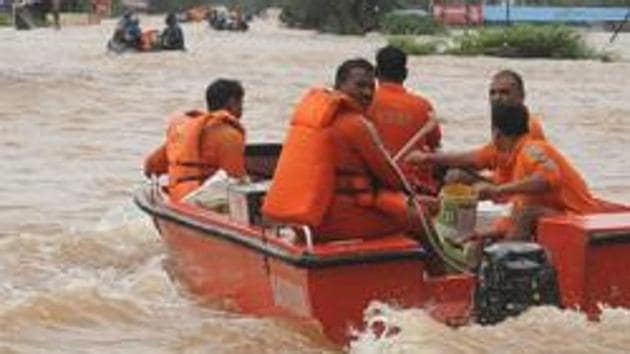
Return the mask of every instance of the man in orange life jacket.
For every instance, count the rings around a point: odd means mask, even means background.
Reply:
[[[508,198],[514,205],[511,217],[502,220],[490,229],[478,232],[477,237],[485,237],[515,239],[528,239],[534,234],[537,222],[540,217],[561,214],[582,214],[613,212],[628,210],[626,206],[600,200],[591,194],[581,175],[561,153],[546,141],[533,138],[529,133],[528,112],[524,105],[498,102],[492,105],[492,129],[493,143],[496,149],[507,156],[509,169],[506,173],[507,178],[496,184],[487,184],[478,186],[479,198],[484,199],[501,199]],[[431,161],[431,155],[421,156],[415,153],[411,158],[416,161]]]
[[[482,183],[501,183],[509,179],[510,169],[508,155],[498,150],[492,140],[484,145],[469,151],[454,153],[445,153],[438,156],[437,163],[444,166],[453,167],[446,176],[446,182],[457,182],[469,184]],[[517,73],[511,70],[502,70],[495,74],[492,79],[489,90],[489,97],[491,105],[496,103],[515,104],[524,104],[525,90],[522,77]],[[531,138],[538,140],[546,140],[543,130],[540,117],[533,115],[528,115],[528,133]],[[474,170],[481,171],[491,171],[491,175],[487,177],[473,172]]]
[[[145,160],[144,171],[146,176],[169,173],[169,185],[168,189],[171,200],[178,201],[201,185],[206,179],[214,174],[217,170],[222,169],[232,178],[245,179],[246,175],[244,158],[245,144],[245,131],[239,121],[242,114],[244,91],[239,81],[219,79],[209,85],[206,91],[206,97],[208,112],[197,110],[184,113],[176,113],[170,118],[166,136],[166,141]]]
[[[305,224],[313,228],[317,241],[357,238],[372,238],[411,230],[412,226],[404,195],[400,192],[401,184],[375,128],[365,117],[365,112],[371,103],[374,91],[374,67],[364,59],[346,60],[337,70],[334,90],[312,89],[298,105],[274,176],[274,180],[266,197],[263,212],[265,216],[275,221]]]
[[[434,109],[431,103],[423,97],[407,91],[403,84],[408,75],[407,62],[407,56],[401,49],[391,46],[386,46],[378,51],[376,58],[377,65],[376,72],[378,83],[373,101],[368,111],[368,117],[374,124],[388,152],[393,156],[397,156],[401,150],[425,125],[429,124],[434,115]],[[417,190],[426,194],[437,194],[437,184],[430,170],[422,170],[404,162],[400,164],[407,177]],[[440,146],[441,130],[437,122],[434,127],[418,139],[412,147],[428,151],[433,151]]]

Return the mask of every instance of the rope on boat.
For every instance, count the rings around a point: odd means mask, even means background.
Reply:
[[[422,227],[431,247],[438,257],[448,265],[459,272],[464,273],[471,273],[467,266],[463,263],[448,256],[442,249],[440,244],[439,237],[434,229],[424,208],[422,208],[415,194],[411,185],[400,168],[389,153],[385,148],[374,126],[368,122],[363,121],[377,146],[385,156],[388,163],[399,179],[403,187],[403,192],[407,195],[410,210],[413,214],[411,219],[419,214]]]
[[[405,144],[394,156],[393,158],[395,162],[399,161],[402,157],[408,153],[411,149],[419,140],[438,127],[438,121],[432,111],[429,120],[429,121],[425,123],[423,127],[416,132]]]
[[[388,159],[403,185],[403,190],[407,195],[410,208],[413,212],[414,215],[419,215],[422,227],[427,239],[431,246],[432,250],[436,253],[438,257],[448,265],[459,272],[464,273],[471,273],[466,264],[450,257],[443,251],[439,237],[433,226],[429,220],[430,218],[427,214],[424,208],[422,208],[410,184],[398,166],[389,157]]]

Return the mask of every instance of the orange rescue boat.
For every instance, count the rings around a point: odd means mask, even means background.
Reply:
[[[333,342],[346,343],[351,337],[351,328],[363,329],[363,312],[371,301],[379,301],[404,308],[424,308],[438,320],[449,324],[460,325],[472,320],[482,323],[494,323],[536,304],[554,304],[562,307],[580,309],[596,319],[602,305],[630,307],[630,278],[624,272],[630,264],[630,213],[548,218],[540,222],[537,243],[498,243],[485,248],[483,261],[477,272],[452,273],[446,271],[436,253],[408,235],[385,235],[380,239],[365,240],[359,239],[320,243],[313,239],[307,229],[290,225],[270,225],[262,220],[259,211],[268,181],[272,176],[281,148],[277,143],[247,146],[247,168],[255,183],[248,186],[237,186],[229,189],[230,213],[214,211],[191,204],[172,202],[154,186],[136,192],[135,204],[151,216],[169,251],[175,275],[194,294],[205,300],[229,299],[242,313],[288,317],[317,325]]]

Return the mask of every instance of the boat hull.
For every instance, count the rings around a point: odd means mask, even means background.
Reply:
[[[204,301],[222,304],[236,311],[256,315],[289,317],[307,323],[316,324],[325,335],[336,343],[345,343],[352,337],[351,329],[363,329],[364,311],[372,301],[378,301],[402,308],[425,307],[438,319],[451,323],[461,322],[469,315],[474,286],[473,275],[430,276],[427,266],[429,256],[417,241],[402,235],[390,235],[377,240],[355,240],[348,242],[331,242],[310,248],[304,243],[290,243],[272,235],[262,228],[242,227],[228,217],[183,204],[151,200],[150,191],[136,197],[136,203],[152,215],[156,226],[169,249],[172,272],[190,291]]]
[[[544,219],[539,226],[538,242],[548,251],[558,275],[558,283],[563,306],[584,311],[591,318],[597,318],[603,305],[613,307],[630,307],[630,227],[630,213],[612,213],[581,216],[568,216]]]
[[[364,240],[360,239],[312,244],[294,227],[292,237],[285,237],[280,227],[259,223],[262,219],[242,217],[250,212],[235,213],[236,217],[184,203],[174,203],[153,188],[147,188],[135,194],[135,203],[151,216],[169,251],[172,271],[200,300],[218,302],[231,309],[249,314],[287,317],[318,326],[334,342],[345,343],[351,338],[351,328],[364,329],[364,312],[370,302],[378,301],[403,308],[423,308],[441,322],[455,325],[466,324],[474,316],[477,286],[483,288],[484,280],[471,273],[449,274],[436,265],[436,257],[417,241],[405,235],[386,235],[377,239]],[[548,255],[556,275],[561,307],[577,309],[586,312],[591,319],[598,319],[601,304],[630,308],[630,278],[626,272],[630,267],[630,213],[546,217],[539,222],[536,240]],[[262,180],[271,180],[281,146],[273,145],[247,146],[247,169],[250,175]],[[501,292],[506,284],[498,284]]]

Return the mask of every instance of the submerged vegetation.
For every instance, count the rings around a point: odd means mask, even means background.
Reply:
[[[454,54],[473,55],[490,55],[504,57],[563,58],[583,59],[596,57],[595,51],[586,45],[585,41],[577,30],[566,26],[550,25],[543,26],[525,25],[519,25],[500,29],[491,28],[467,33],[455,38],[455,47],[450,51]]]
[[[414,36],[392,36],[388,38],[388,43],[402,50],[409,55],[428,55],[435,54],[439,53],[444,46],[445,45],[443,40],[435,39],[423,39],[421,40]]]
[[[517,25],[512,27],[500,28],[486,28],[478,30],[469,30],[459,35],[442,39],[425,39],[412,36],[398,37],[389,37],[389,43],[398,46],[411,55],[447,54],[458,55],[485,55],[503,57],[545,58],[570,59],[593,59],[610,60],[610,54],[602,53],[589,46],[578,31],[571,27],[556,25],[544,25],[540,26],[528,25]]]
[[[381,31],[386,34],[399,35],[433,35],[446,32],[446,29],[440,24],[435,21],[433,17],[429,16],[420,16],[411,14],[399,15],[391,13],[384,16],[380,22],[379,27]]]
[[[11,16],[10,14],[0,13],[0,26],[7,26],[12,25],[12,21]]]

